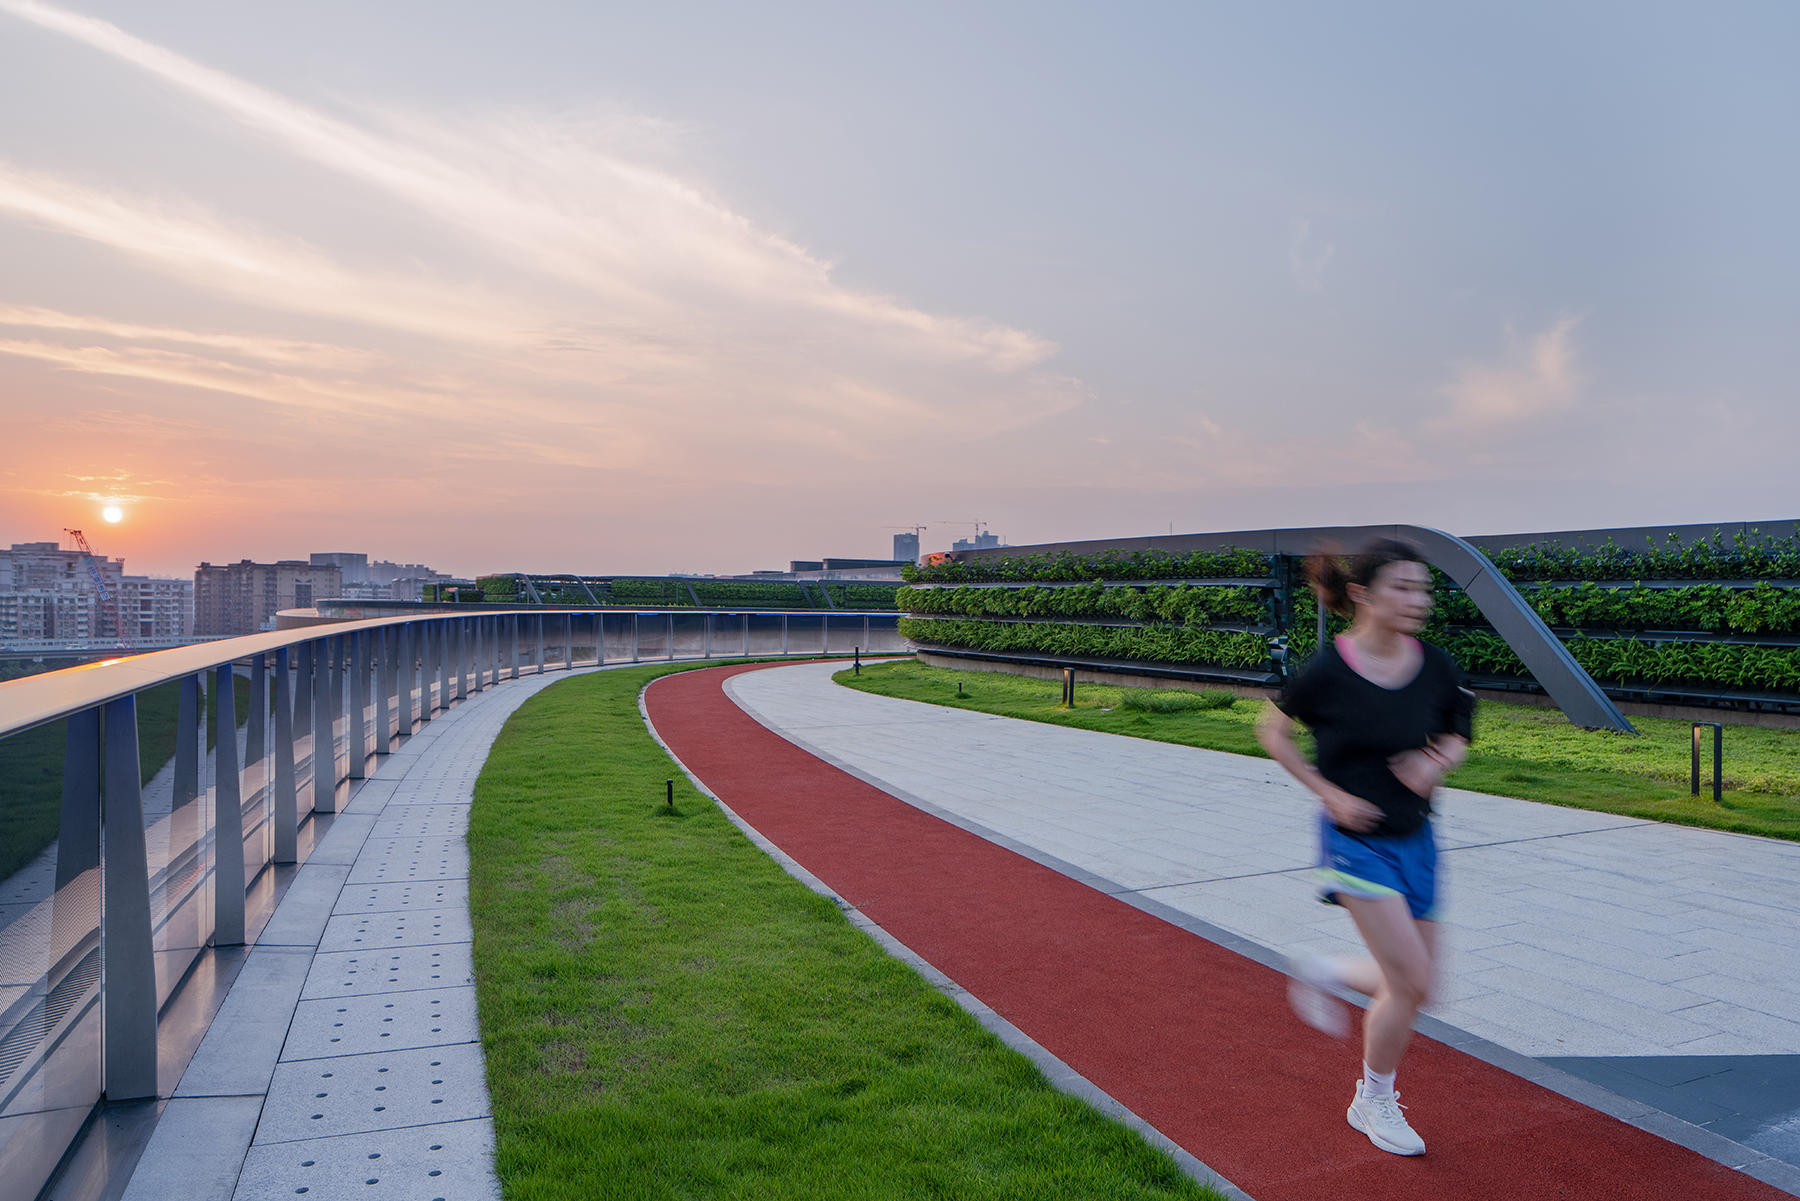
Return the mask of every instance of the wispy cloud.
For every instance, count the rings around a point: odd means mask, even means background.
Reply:
[[[1056,347],[1034,334],[976,317],[937,314],[836,283],[829,262],[753,224],[700,186],[655,163],[667,133],[654,120],[573,118],[516,111],[460,120],[368,108],[358,123],[308,107],[131,35],[113,24],[33,0],[0,0],[1,9],[144,71],[232,120],[274,153],[324,168],[344,196],[385,205],[397,237],[378,253],[322,224],[304,237],[281,221],[199,200],[178,200],[0,160],[0,216],[109,247],[187,288],[250,302],[224,331],[206,321],[61,312],[0,291],[0,353],[73,372],[244,397],[262,404],[267,420],[293,423],[331,414],[375,421],[429,419],[414,435],[476,457],[613,468],[632,458],[640,472],[710,470],[722,478],[787,479],[798,455],[823,475],[854,476],[854,465],[1024,427],[1082,402],[1080,384],[1038,370]],[[293,337],[293,313],[307,317],[307,337]]]
[[[1439,428],[1497,432],[1567,409],[1578,400],[1581,382],[1573,336],[1580,318],[1567,316],[1542,333],[1521,337],[1510,325],[1506,331],[1508,347],[1502,362],[1465,364],[1458,368],[1454,379],[1442,388],[1442,394],[1450,403],[1450,412],[1436,423]]]
[[[1323,290],[1323,274],[1335,253],[1334,244],[1313,239],[1311,220],[1299,219],[1294,222],[1288,253],[1290,271],[1296,283],[1305,292],[1319,292]]]

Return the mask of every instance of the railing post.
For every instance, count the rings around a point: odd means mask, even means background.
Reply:
[[[241,779],[238,762],[235,720],[235,677],[232,664],[226,663],[215,668],[215,785],[214,826],[215,866],[214,895],[214,945],[242,945],[245,934],[245,866]]]
[[[788,655],[788,615],[784,613],[781,618],[781,655]]]
[[[518,628],[519,626],[519,614],[513,613],[506,615],[506,652],[509,664],[508,678],[516,680],[520,675]]]
[[[408,622],[395,627],[394,680],[395,686],[394,701],[396,713],[395,722],[396,737],[407,737],[411,732],[411,691],[412,671],[410,657],[412,624]]]
[[[251,656],[249,685],[251,700],[246,729],[245,770],[264,762],[267,751],[268,676],[266,653]]]
[[[709,613],[702,615],[703,625],[703,658],[712,658],[711,647],[713,620],[713,615]]]
[[[157,1001],[136,715],[135,693],[105,704],[104,929],[104,1066],[106,1095],[111,1102],[157,1095]]]
[[[641,615],[637,613],[631,613],[632,630],[631,641],[631,660],[634,664],[640,662],[640,631],[639,620]]]
[[[374,754],[387,755],[392,753],[391,713],[390,699],[397,677],[394,660],[394,642],[397,632],[393,627],[383,626],[372,631],[375,651],[375,674]]]
[[[246,729],[245,774],[251,779],[250,792],[264,812],[269,809],[271,797],[271,767],[269,759],[269,678],[266,653],[251,656],[251,673],[249,683],[251,700]],[[258,838],[259,866],[269,861],[270,835],[266,832]]]
[[[673,613],[669,611],[666,615],[666,658],[672,662],[675,658],[675,649],[674,644],[675,630]]]
[[[347,752],[349,741],[347,718],[347,668],[348,648],[345,636],[340,634],[326,639],[329,649],[329,680],[332,724],[330,731],[329,746],[334,784],[343,777],[338,774],[338,739],[340,726],[344,732],[344,747]]]
[[[467,618],[459,617],[453,620],[454,652],[454,696],[458,701],[466,699],[467,693],[468,642],[467,633]]]
[[[66,721],[65,754],[47,972],[49,986],[54,990],[97,941],[101,909],[101,764],[103,755],[100,708],[94,707],[70,715]]]
[[[424,662],[422,668],[421,698],[423,719],[427,721],[432,720],[436,712],[445,707],[447,700],[443,682],[439,677],[445,675],[443,664],[444,634],[443,622],[437,618],[426,622],[422,633],[424,653]]]
[[[297,862],[297,807],[293,709],[289,677],[290,647],[277,649],[273,679],[275,736],[273,745],[274,781],[270,799],[274,849],[273,863],[290,864]]]
[[[347,778],[364,779],[368,747],[366,721],[369,686],[369,645],[368,631],[354,631],[346,634],[348,667],[345,683],[346,741]]]
[[[331,698],[331,637],[322,637],[309,643],[312,662],[312,734],[311,741],[312,809],[314,813],[334,814],[336,807],[336,767],[335,738]]]
[[[201,734],[200,729],[201,697],[199,675],[190,675],[181,678],[178,698],[176,751],[173,780],[172,812],[198,799],[200,791]]]
[[[293,657],[295,672],[293,698],[294,732],[296,738],[311,736],[312,698],[313,647],[310,641],[299,644]]]

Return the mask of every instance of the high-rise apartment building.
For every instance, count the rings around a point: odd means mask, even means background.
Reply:
[[[919,557],[919,534],[915,532],[893,534],[893,559],[910,561],[916,563]]]
[[[247,559],[231,565],[200,564],[194,578],[194,634],[199,635],[243,635],[273,628],[275,614],[282,609],[311,607],[315,600],[340,596],[342,571],[335,565],[316,565],[294,559],[260,564]]]
[[[366,554],[346,552],[312,553],[309,561],[315,566],[337,566],[341,573],[339,597],[360,600],[380,600],[419,601],[422,584],[454,581],[452,577],[419,564],[403,564],[385,560],[369,561]]]
[[[112,649],[128,642],[142,649],[165,648],[186,643],[193,629],[193,582],[124,574],[124,560],[63,549],[55,542],[19,543],[0,553],[0,646],[12,649]],[[123,633],[113,625],[116,611]]]

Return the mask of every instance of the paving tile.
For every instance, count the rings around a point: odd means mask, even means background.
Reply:
[[[280,1057],[284,1061],[473,1042],[478,1038],[474,990],[470,985],[447,988],[357,995],[299,1002]]]
[[[457,878],[468,876],[468,856],[465,841],[459,837],[370,838],[365,853],[356,858],[348,883],[389,883]]]
[[[429,907],[333,916],[327,923],[319,942],[319,950],[329,952],[471,942],[472,932],[466,903]]]
[[[468,881],[464,876],[450,879],[400,883],[349,884],[340,891],[333,915],[372,913],[399,910],[430,909],[453,905],[467,909]]]
[[[397,1130],[257,1145],[246,1155],[235,1195],[241,1201],[264,1201],[268,1198],[303,1195],[307,1201],[342,1201],[346,1199],[394,1198],[398,1201],[457,1201],[464,1199],[499,1199],[500,1191],[492,1170],[494,1140],[491,1120],[486,1118],[401,1128]]]
[[[302,993],[302,999],[348,996],[396,990],[425,989],[473,983],[469,944],[461,943],[443,947],[427,946],[317,954]]]
[[[254,1143],[265,1144],[489,1117],[479,1043],[287,1062],[277,1067]]]

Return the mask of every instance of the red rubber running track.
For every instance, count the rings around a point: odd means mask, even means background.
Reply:
[[[722,690],[724,680],[753,666],[671,674],[652,683],[645,702],[656,731],[687,768],[757,830],[886,930],[1125,1106],[1259,1201],[1370,1197],[1393,1201],[1497,1201],[1565,1197],[1593,1201],[1692,1199],[1791,1201],[1790,1195],[1418,1034],[1411,1044],[1399,1085],[1429,1154],[1412,1160],[1382,1153],[1346,1124],[1344,1113],[1360,1070],[1358,1047],[1312,1032],[1290,1015],[1280,974],[913,807],[796,747],[744,713]]]

